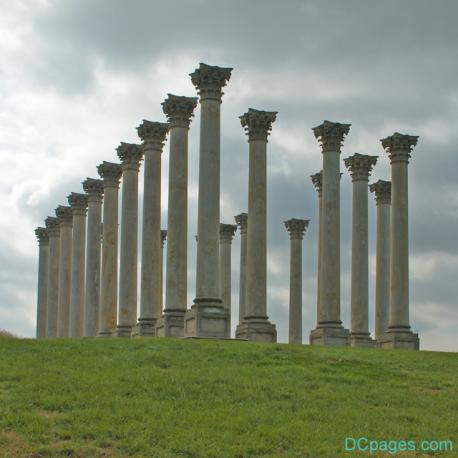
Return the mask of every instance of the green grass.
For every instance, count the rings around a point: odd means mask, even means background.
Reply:
[[[458,355],[443,353],[278,345],[228,341],[154,339],[132,340],[35,340],[1,339],[0,347],[0,456],[9,457],[113,457],[127,456],[140,457],[338,457],[356,455],[343,450],[345,436],[390,440],[456,440],[458,417]],[[431,456],[426,454],[400,453],[396,456]],[[455,450],[443,456],[457,456]]]

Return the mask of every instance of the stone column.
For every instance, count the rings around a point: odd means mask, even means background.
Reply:
[[[168,94],[167,98],[162,104],[163,110],[167,117],[169,124],[169,138],[170,148],[169,171],[168,212],[168,238],[166,258],[166,292],[165,309],[161,318],[156,321],[156,336],[161,337],[184,337],[184,316],[187,306],[187,252],[188,216],[188,132],[193,112],[197,104],[197,98],[183,97]]]
[[[322,184],[322,198],[321,251],[320,286],[319,296],[321,301],[317,327],[310,333],[310,344],[317,345],[335,345],[340,346],[349,344],[349,331],[343,327],[340,318],[340,152],[342,143],[350,128],[350,124],[344,124],[325,121],[321,125],[313,128],[314,134],[322,146],[323,161]]]
[[[288,342],[291,344],[302,344],[302,239],[310,220],[298,219],[294,218],[284,222],[286,228],[290,236],[290,287],[289,310],[289,338]]]
[[[275,121],[277,112],[271,112],[255,110],[250,108],[244,115],[240,117],[242,125],[245,129],[249,140],[249,181],[248,210],[249,220],[247,238],[247,261],[246,310],[244,320],[237,326],[236,337],[251,340],[275,342],[277,337],[275,325],[268,322],[267,309],[267,287],[266,283],[267,275],[267,173],[266,160],[267,138]]]
[[[356,152],[353,156],[344,159],[345,165],[350,172],[352,178],[353,188],[352,217],[352,247],[351,270],[351,323],[350,342],[351,346],[374,346],[374,340],[370,337],[369,326],[369,313],[368,280],[369,275],[368,262],[368,184],[370,172],[377,162],[377,156],[362,155]]]
[[[159,291],[160,301],[160,307],[161,313],[162,315],[164,299],[163,298],[163,271],[164,255],[163,257],[164,246],[167,236],[167,230],[161,230],[161,248],[160,265],[161,269],[160,270],[160,278],[159,285],[160,293]]]
[[[237,229],[237,225],[225,224],[220,224],[220,237],[219,260],[219,275],[220,293],[222,300],[222,304],[228,315],[228,333],[226,337],[230,338],[231,326],[231,248],[232,240]]]
[[[239,282],[239,324],[242,322],[245,316],[246,292],[246,272],[247,250],[247,233],[248,213],[242,213],[235,216],[235,220],[240,229],[240,268],[239,275],[240,273]]]
[[[122,168],[120,164],[113,163],[105,161],[96,168],[103,180],[104,200],[103,213],[102,258],[100,296],[98,327],[98,337],[110,337],[116,329],[117,317],[118,273],[118,195],[119,183],[122,173]]]
[[[381,348],[400,348],[419,349],[419,336],[411,331],[409,321],[409,249],[408,226],[408,164],[412,149],[417,143],[418,137],[396,133],[391,136],[381,140],[383,148],[388,152],[391,164],[391,222],[390,245],[390,287],[389,324],[388,331],[380,341]]]
[[[143,157],[143,151],[139,145],[121,142],[117,150],[118,156],[122,163],[122,205],[121,228],[120,273],[119,296],[119,314],[116,335],[120,337],[131,337],[133,328],[137,321],[137,275],[138,223],[138,176],[140,164]]]
[[[201,115],[200,124],[199,173],[198,215],[198,232],[196,279],[196,295],[193,306],[185,315],[185,337],[226,337],[230,331],[228,325],[228,315],[221,303],[219,279],[219,235],[220,213],[220,112],[223,93],[222,89],[230,79],[232,68],[223,68],[216,66],[211,66],[201,63],[199,67],[190,75],[192,82],[196,88],[200,97]]]
[[[59,263],[60,241],[60,231],[58,218],[54,217],[47,217],[45,223],[49,238],[49,252],[47,294],[47,312],[46,333],[46,337],[57,337],[58,311],[58,296],[59,274]]]
[[[82,337],[84,328],[84,307],[85,285],[85,267],[86,233],[86,217],[88,201],[86,194],[72,193],[68,197],[68,201],[72,211],[73,219],[72,250],[71,279],[70,308],[69,306],[69,337]]]
[[[85,293],[84,326],[84,336],[93,337],[97,335],[98,329],[98,320],[100,296],[101,254],[101,242],[102,226],[101,222],[102,214],[103,184],[102,180],[87,178],[83,183],[83,189],[87,193],[88,205],[87,236],[87,249],[86,270]]]
[[[145,159],[144,166],[143,222],[142,241],[141,276],[140,311],[140,315],[136,332],[138,336],[156,336],[155,330],[156,322],[162,315],[162,258],[161,235],[161,157],[164,143],[169,128],[168,124],[144,120],[142,124],[137,128],[138,134],[141,139]]]
[[[72,242],[72,213],[70,207],[61,205],[56,208],[55,213],[59,220],[60,234],[59,276],[58,299],[58,328],[57,333],[58,337],[69,337],[69,312],[71,288]]]
[[[389,304],[389,249],[390,227],[391,186],[391,182],[380,180],[369,186],[371,192],[374,192],[376,201],[377,212],[376,247],[376,274],[375,297],[375,337],[378,342],[388,330]]]
[[[43,227],[37,227],[35,232],[39,245],[38,277],[37,306],[37,317],[36,338],[42,338],[46,337],[47,313],[47,295],[48,281],[49,259],[49,237],[47,229]]]

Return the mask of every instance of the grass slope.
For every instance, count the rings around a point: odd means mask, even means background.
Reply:
[[[458,354],[261,344],[247,342],[161,339],[125,340],[35,340],[1,339],[0,347],[0,456],[11,457],[79,456],[84,457],[259,457],[337,457],[355,455],[344,451],[345,436],[379,439],[438,440],[456,440],[458,403]],[[431,456],[424,454],[400,453],[396,456]],[[445,456],[456,456],[454,451]]]

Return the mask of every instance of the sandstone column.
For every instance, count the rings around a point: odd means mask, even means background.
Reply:
[[[266,283],[267,275],[267,173],[266,160],[267,138],[275,121],[277,112],[271,112],[255,110],[250,108],[240,119],[249,139],[249,181],[248,210],[249,220],[247,238],[247,259],[246,310],[244,320],[237,326],[236,337],[251,340],[275,342],[277,337],[275,325],[270,323],[267,316],[267,287]]]
[[[375,300],[375,338],[379,341],[388,330],[389,306],[389,255],[390,221],[391,189],[391,182],[380,180],[370,185],[370,191],[375,193],[377,212],[376,247],[376,271]]]
[[[245,316],[246,292],[246,271],[247,249],[247,237],[248,217],[248,213],[242,213],[235,216],[235,220],[240,229],[240,256],[239,299],[239,320],[238,325],[242,322]]]
[[[225,224],[220,224],[220,232],[219,271],[220,294],[222,299],[222,304],[228,315],[228,332],[227,337],[230,337],[231,327],[231,248],[232,240],[237,229],[237,225]]]
[[[86,194],[72,193],[68,196],[68,201],[72,211],[73,219],[72,250],[71,279],[70,308],[69,306],[69,337],[83,337],[84,322],[85,268],[86,232],[86,217],[88,201]]]
[[[164,246],[167,236],[167,230],[161,230],[161,243],[160,270],[160,279],[159,284],[160,294],[159,292],[160,300],[160,309],[162,315],[163,307],[163,301],[164,303],[163,296],[163,273],[164,255],[163,257]]]
[[[133,328],[137,321],[137,270],[138,228],[138,176],[140,164],[143,157],[142,149],[139,145],[121,142],[117,150],[118,156],[122,163],[122,205],[121,228],[120,273],[119,296],[119,314],[116,335],[120,337],[131,337]]]
[[[60,240],[60,231],[58,218],[54,217],[47,217],[45,223],[49,238],[49,253],[48,272],[47,295],[47,312],[46,333],[46,337],[57,337],[58,311],[58,297],[59,275],[59,262]]]
[[[48,281],[49,259],[49,237],[47,229],[43,227],[37,227],[35,232],[39,245],[38,277],[37,312],[37,319],[36,338],[42,338],[46,337],[47,313],[47,295]]]
[[[419,336],[411,331],[409,321],[409,249],[408,226],[408,164],[412,149],[417,143],[418,137],[396,133],[391,136],[381,140],[383,148],[388,151],[391,164],[391,222],[390,245],[390,282],[389,327],[387,332],[380,342],[382,348],[400,348],[419,349]]]
[[[352,177],[353,189],[352,216],[352,247],[351,270],[351,323],[350,342],[351,346],[374,346],[374,342],[370,336],[369,327],[369,313],[368,280],[369,275],[368,262],[368,182],[370,173],[377,161],[377,156],[363,155],[357,153],[343,160]]]
[[[145,120],[136,130],[143,143],[142,146],[144,154],[144,179],[142,249],[141,274],[140,315],[136,332],[140,336],[155,336],[156,320],[162,316],[162,258],[161,231],[160,227],[161,219],[161,156],[168,129],[168,124]]]
[[[58,337],[69,337],[69,310],[71,289],[72,239],[72,213],[70,207],[59,205],[55,211],[59,221],[60,233],[59,279],[58,296]]]
[[[184,337],[184,316],[187,306],[187,270],[188,200],[188,132],[193,112],[197,104],[197,98],[183,97],[168,94],[167,98],[162,104],[163,110],[167,117],[169,124],[169,140],[170,146],[169,169],[168,214],[168,220],[167,224],[168,236],[166,259],[166,292],[165,309],[161,318],[156,321],[156,336],[161,337]]]
[[[83,183],[83,189],[87,193],[88,205],[87,236],[87,250],[86,269],[85,292],[84,327],[84,336],[93,337],[97,335],[98,329],[98,318],[100,297],[101,253],[101,238],[102,228],[101,224],[102,210],[103,186],[103,180],[88,178]]]
[[[119,183],[122,173],[122,168],[120,164],[103,161],[97,168],[100,175],[103,180],[104,199],[103,212],[102,257],[100,296],[98,327],[98,337],[110,337],[116,328],[117,318],[118,270],[118,195]]]
[[[313,128],[314,134],[322,146],[323,161],[322,184],[322,198],[321,251],[320,286],[319,296],[321,301],[317,327],[310,333],[310,344],[319,345],[349,345],[349,331],[343,327],[340,318],[340,152],[343,139],[349,133],[350,124],[344,124],[325,121],[321,125]]]
[[[289,310],[289,338],[288,342],[292,344],[302,344],[302,239],[310,220],[298,219],[294,218],[284,222],[286,228],[290,236],[290,287]]]
[[[185,336],[192,337],[226,337],[230,331],[228,325],[228,315],[221,302],[219,280],[219,235],[220,213],[220,112],[223,93],[222,89],[230,79],[232,68],[224,68],[216,66],[210,66],[202,63],[190,76],[192,81],[198,92],[201,109],[200,128],[199,173],[198,214],[196,284],[196,297],[192,306],[185,316]]]

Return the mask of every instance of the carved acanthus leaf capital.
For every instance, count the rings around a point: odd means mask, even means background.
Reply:
[[[223,242],[231,242],[237,230],[237,225],[227,224],[220,223],[220,241]]]
[[[272,112],[253,109],[249,108],[248,112],[239,117],[241,124],[249,138],[249,141],[256,140],[260,140],[267,141],[267,138],[270,133],[272,128],[272,124],[276,119],[277,112]]]
[[[400,162],[409,162],[410,154],[414,146],[416,146],[419,137],[406,134],[402,134],[395,132],[394,134],[385,138],[380,140],[382,144],[383,149],[388,152],[391,163]]]
[[[151,150],[162,151],[167,134],[169,130],[169,124],[167,123],[154,122],[147,120],[143,120],[142,124],[137,127],[137,131],[138,135],[143,142],[142,146],[144,150]]]
[[[194,97],[177,96],[169,93],[168,96],[162,104],[164,114],[167,116],[170,127],[185,127],[189,129],[192,115],[194,116],[193,112],[197,105],[198,99]]]
[[[103,181],[99,179],[89,178],[86,179],[86,180],[82,182],[83,189],[87,194],[89,198],[91,197],[95,197],[101,199],[103,195]]]
[[[167,236],[167,230],[163,229],[161,231],[161,239],[162,247],[164,247],[164,244],[166,240]]]
[[[35,234],[37,238],[39,245],[45,245],[45,244],[49,243],[49,236],[47,228],[43,227],[37,227],[35,230]]]
[[[248,219],[248,214],[246,213],[242,213],[238,215],[237,215],[234,217],[236,222],[240,229],[240,233],[242,234],[246,234],[247,233]]]
[[[344,159],[344,163],[347,168],[350,172],[353,181],[368,181],[370,173],[377,162],[378,156],[363,155],[356,152],[354,155]]]
[[[222,88],[226,85],[230,78],[233,69],[228,67],[227,68],[215,66],[211,66],[200,62],[200,67],[190,74],[192,83],[197,89],[201,101],[207,99],[214,99],[220,101],[223,95]]]
[[[88,202],[88,198],[86,194],[72,192],[67,198],[73,215],[86,215]]]
[[[374,193],[377,205],[382,204],[391,204],[391,182],[389,181],[379,180],[374,183],[369,185],[370,191]]]
[[[322,193],[322,171],[321,171],[309,176],[317,192],[319,197],[321,197]]]
[[[70,206],[66,206],[60,205],[55,209],[55,213],[58,219],[60,227],[61,226],[72,226],[73,218],[72,211]]]
[[[302,239],[305,232],[309,224],[310,220],[292,218],[292,219],[285,221],[284,224],[289,234],[291,239]]]
[[[121,142],[117,148],[117,152],[118,156],[121,161],[123,170],[130,169],[139,170],[140,163],[143,157],[143,151],[141,146],[136,144]]]
[[[340,152],[343,141],[345,137],[349,132],[351,124],[347,124],[332,122],[325,120],[322,124],[312,129],[316,138],[321,145],[323,152],[328,151],[336,151]]]
[[[45,225],[48,232],[48,234],[51,238],[51,236],[58,237],[60,234],[59,221],[57,217],[50,217],[48,216],[45,220]]]
[[[119,183],[122,175],[122,168],[121,164],[104,161],[104,162],[97,167],[98,172],[103,181],[104,187],[119,187]]]

